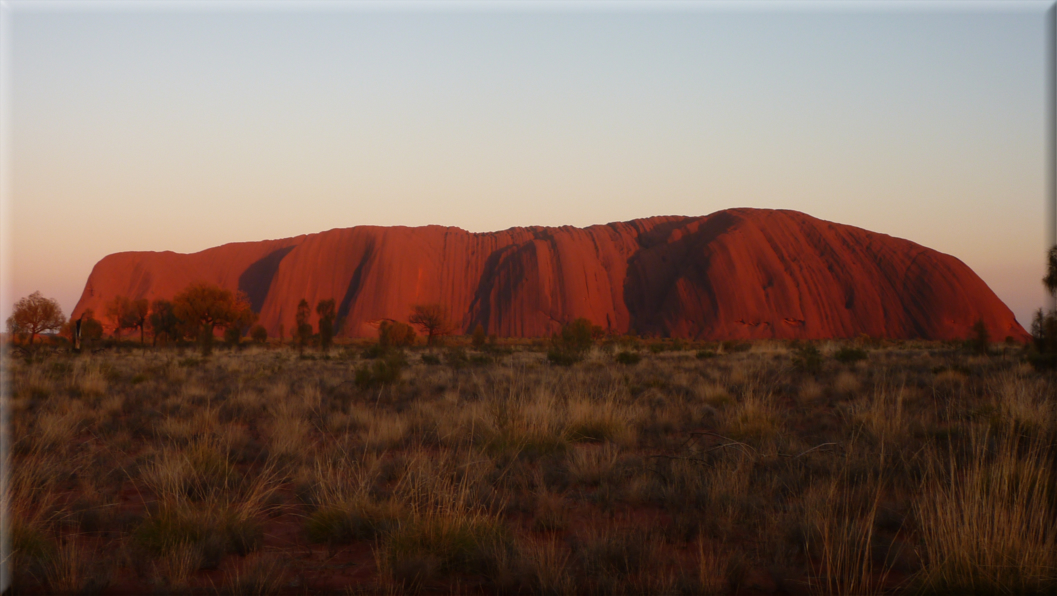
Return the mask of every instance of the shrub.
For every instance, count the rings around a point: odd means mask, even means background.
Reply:
[[[582,360],[582,355],[573,354],[567,353],[553,348],[547,351],[547,360],[553,364],[560,366],[570,366]]]
[[[86,315],[82,323],[81,335],[83,344],[88,347],[92,347],[102,339],[103,335],[103,328],[101,323],[91,316],[91,310],[86,310]]]
[[[240,328],[233,326],[224,330],[224,340],[227,345],[233,349],[239,346],[242,334]]]
[[[413,590],[426,583],[433,574],[486,573],[493,570],[497,562],[495,557],[514,544],[510,531],[498,520],[485,515],[466,513],[427,515],[403,524],[392,533],[384,548],[384,556],[396,580]]]
[[[1030,363],[1038,370],[1050,370],[1057,369],[1057,310],[1044,314],[1040,308],[1035,314],[1031,328],[1032,342],[1028,357]]]
[[[251,329],[250,334],[252,340],[259,345],[263,345],[267,342],[268,336],[267,330],[261,325],[257,324]]]
[[[470,360],[466,352],[466,350],[460,347],[451,347],[445,353],[444,358],[445,364],[446,364],[453,369],[460,369],[469,364]]]
[[[635,352],[621,351],[615,355],[615,361],[620,364],[627,365],[633,365],[638,364],[641,360],[641,355]]]
[[[989,344],[990,338],[985,324],[982,319],[978,319],[972,328],[970,337],[966,343],[967,350],[979,355],[985,355],[989,353]]]
[[[212,354],[214,338],[213,333],[208,327],[201,327],[197,334],[201,357],[207,357]]]
[[[367,347],[361,354],[361,358],[371,360],[383,357],[391,351],[387,347],[379,343]]]
[[[352,503],[345,503],[324,507],[311,514],[306,523],[306,533],[311,541],[317,543],[349,543],[355,540],[370,540],[387,533],[395,527],[398,520],[398,511],[395,506],[388,504],[378,504],[365,501],[357,501]]]
[[[479,324],[473,329],[472,340],[472,344],[475,349],[480,349],[484,347],[486,342],[487,337],[483,325]]]
[[[194,357],[189,357],[181,359],[177,363],[179,367],[186,368],[194,368],[200,365],[202,361],[198,358]]]
[[[705,359],[712,358],[716,356],[716,352],[712,350],[700,350],[696,352],[696,357],[699,359]]]
[[[306,299],[302,299],[299,303],[296,309],[295,320],[295,336],[297,341],[297,345],[302,354],[304,349],[308,344],[312,336],[312,327],[308,322],[310,314],[310,307]]]
[[[564,326],[560,332],[553,335],[550,348],[547,356],[549,361],[556,365],[567,366],[582,360],[587,351],[591,348],[594,336],[601,336],[602,328],[592,325],[586,318],[579,318]]]
[[[867,358],[867,354],[865,350],[859,348],[843,347],[834,354],[834,358],[839,362],[846,364],[852,364]]]
[[[407,324],[395,321],[383,321],[379,326],[379,345],[384,348],[393,347],[405,347],[414,345],[416,337],[415,331],[413,327]]]
[[[190,546],[203,555],[203,567],[215,567],[223,556],[229,553],[235,553],[243,556],[260,548],[263,544],[263,529],[255,519],[241,515],[232,509],[209,510],[196,510],[172,506],[167,506],[138,526],[133,533],[133,541],[156,557]]]
[[[626,335],[614,338],[615,343],[622,349],[626,351],[635,351],[640,348],[641,342],[637,336],[633,335]]]
[[[366,366],[357,370],[355,374],[355,383],[357,387],[364,389],[393,384],[399,381],[401,373],[406,364],[406,357],[402,351],[394,351]]]
[[[822,366],[822,355],[816,346],[812,343],[806,343],[795,346],[792,358],[793,367],[804,372],[816,373],[820,371]]]
[[[421,360],[423,364],[432,365],[441,365],[441,359],[438,355],[426,353],[421,355]]]

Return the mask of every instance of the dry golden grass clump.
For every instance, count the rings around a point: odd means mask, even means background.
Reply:
[[[12,594],[160,594],[739,594],[1052,593],[1057,590],[1056,379],[1034,372],[1014,345],[977,357],[948,344],[827,342],[817,346],[779,342],[701,344],[611,341],[571,367],[548,364],[544,343],[385,352],[344,344],[320,354],[266,346],[192,357],[175,348],[105,352],[81,357],[40,351],[28,360],[4,359],[7,465],[3,499]]]
[[[914,500],[915,511],[922,522],[922,537],[928,559],[932,564],[924,570],[921,580],[927,590],[954,593],[980,593],[1000,586],[1009,593],[1033,593],[1054,585],[1057,561],[1057,514],[1052,467],[1053,446],[1044,439],[1005,434],[996,437],[975,429],[968,438],[966,459],[934,451],[926,460],[926,485],[929,489]]]

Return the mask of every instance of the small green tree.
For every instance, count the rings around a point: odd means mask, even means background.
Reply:
[[[971,336],[968,342],[968,346],[972,352],[981,355],[986,355],[989,350],[990,337],[984,321],[981,317],[973,326],[971,330]]]
[[[113,337],[116,339],[120,337],[121,332],[125,327],[126,321],[125,314],[129,309],[129,299],[125,296],[118,295],[106,303],[104,312],[106,319],[113,327]]]
[[[1031,327],[1032,343],[1028,357],[1031,364],[1038,370],[1057,370],[1057,306],[1046,312],[1040,309],[1036,312]],[[1052,297],[1057,302],[1057,244],[1048,251],[1047,258],[1047,275],[1041,280]]]
[[[216,328],[226,329],[237,326],[239,333],[256,317],[243,293],[236,294],[219,286],[206,283],[197,283],[189,286],[173,298],[173,310],[183,327],[192,334],[197,336],[203,356],[208,356],[212,350],[213,338]]]
[[[869,357],[865,349],[846,346],[839,349],[834,355],[834,359],[844,364],[853,364],[859,361],[867,359]]]
[[[234,325],[225,329],[224,336],[224,340],[228,347],[234,350],[240,346],[242,333],[240,329]]]
[[[1057,299],[1057,245],[1053,245],[1048,252],[1047,257],[1047,274],[1042,280],[1049,293]]]
[[[94,317],[94,313],[91,309],[87,309],[84,313],[82,318],[81,335],[82,341],[85,346],[90,347],[99,342],[103,336],[103,327],[100,321]]]
[[[336,305],[334,299],[322,300],[317,304],[316,311],[319,318],[318,324],[320,341],[320,349],[325,350],[331,346],[334,334],[334,324],[336,316]]]
[[[145,328],[148,322],[148,316],[150,309],[150,302],[145,298],[133,299],[123,296],[115,296],[106,306],[106,315],[114,326],[114,335],[118,338],[122,329],[139,330],[141,337],[141,344],[145,344]]]
[[[141,345],[145,345],[145,328],[148,322],[149,306],[149,301],[145,298],[142,298],[128,301],[128,308],[123,314],[123,324],[126,328],[139,330],[141,338]]]
[[[60,330],[60,334],[69,340],[73,345],[75,350],[93,346],[96,342],[102,338],[103,330],[101,323],[94,318],[94,311],[91,309],[86,309],[78,319],[70,319],[64,324]],[[80,348],[78,348],[76,335],[78,322],[80,325]]]
[[[252,326],[250,333],[251,338],[257,345],[263,345],[267,342],[268,336],[266,328],[259,324]]]
[[[156,345],[159,338],[163,338],[163,341],[176,341],[180,336],[180,321],[175,313],[173,303],[167,300],[157,299],[151,303],[150,314],[148,317],[148,324],[151,329],[153,340],[153,344]]]
[[[310,314],[310,306],[306,299],[302,299],[299,303],[296,310],[295,319],[297,339],[299,352],[303,353],[311,338],[312,334],[312,327],[308,322]]]
[[[487,335],[482,325],[479,322],[474,329],[472,335],[472,344],[474,348],[479,350],[483,348],[487,340]]]

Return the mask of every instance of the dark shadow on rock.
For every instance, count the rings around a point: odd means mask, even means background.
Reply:
[[[665,223],[639,237],[640,248],[629,259],[623,294],[629,317],[629,331],[644,336],[669,336],[671,331],[665,323],[665,307],[678,279],[684,276],[692,276],[711,297],[715,303],[715,293],[705,273],[708,265],[708,244],[729,230],[741,220],[740,216],[725,211],[714,214],[703,221],[697,231],[685,235],[673,242],[668,242],[666,238],[675,230],[690,224],[694,220],[682,220]],[[692,250],[701,251],[702,255],[688,258],[686,254]]]
[[[272,252],[250,265],[239,277],[238,289],[246,294],[250,302],[251,307],[254,312],[260,313],[275,275],[282,260],[296,245],[292,245]]]
[[[491,297],[497,278],[497,272],[505,254],[517,249],[515,245],[508,245],[497,249],[490,254],[486,261],[464,323],[464,328],[473,329],[480,324],[486,333],[496,331],[489,328],[492,308]]]
[[[515,299],[520,296],[525,302],[521,306],[524,312],[536,312],[540,310],[538,294],[539,280],[539,268],[534,241],[501,247],[491,254],[487,260],[467,315],[467,330],[474,329],[478,323],[490,334],[513,334],[513,328],[526,324],[515,311]]]
[[[336,328],[340,333],[343,328],[347,317],[362,287],[363,280],[369,271],[369,268],[372,261],[374,250],[374,239],[368,241],[358,265],[354,272],[344,296],[338,308],[336,320]]]

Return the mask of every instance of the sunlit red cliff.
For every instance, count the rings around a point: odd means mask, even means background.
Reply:
[[[957,259],[909,241],[784,210],[730,209],[699,217],[659,217],[587,227],[530,227],[475,234],[458,228],[434,226],[416,228],[360,226],[279,240],[228,244],[193,254],[130,252],[108,255],[95,266],[72,316],[90,308],[101,314],[114,295],[170,299],[191,282],[205,281],[245,292],[270,335],[293,327],[296,306],[303,297],[311,304],[334,298],[345,337],[373,337],[381,319],[406,321],[413,304],[440,303],[448,308],[460,332],[469,332],[480,323],[490,335],[525,337],[549,335],[564,323],[582,316],[613,332],[701,339],[874,337],[944,339],[967,338],[974,323],[982,318],[992,338],[1028,338],[1010,310],[970,268]]]

